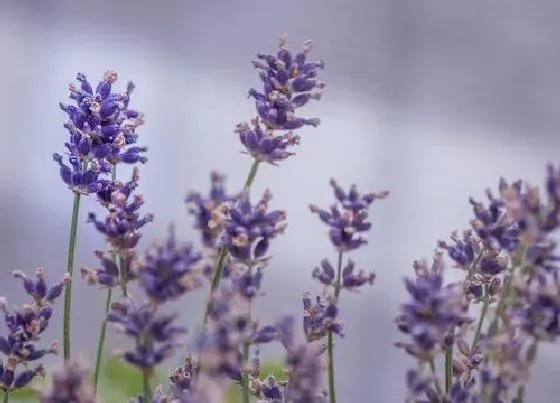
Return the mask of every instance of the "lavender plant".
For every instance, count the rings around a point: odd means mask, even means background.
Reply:
[[[252,163],[243,188],[235,194],[227,192],[225,175],[212,171],[210,194],[190,191],[185,199],[200,235],[201,249],[179,241],[171,224],[167,238],[144,251],[137,250],[143,229],[155,216],[141,212],[144,200],[136,191],[140,181],[138,164],[146,163],[147,148],[136,146],[136,129],[144,123],[142,114],[128,107],[134,86],[129,82],[124,93],[113,92],[118,74],[109,70],[94,90],[84,74],[77,75],[80,86],[70,84],[70,97],[77,105],[60,105],[69,118],[64,125],[69,134],[65,156],[54,154],[62,179],[74,196],[66,273],[48,287],[42,267],[31,278],[19,271],[12,272],[32,300],[20,308],[10,307],[4,297],[0,300],[7,331],[0,334],[0,384],[4,403],[8,403],[13,392],[29,386],[36,377],[45,375],[44,365],[31,363],[58,351],[57,341],[46,349],[37,345],[53,313],[53,305],[65,289],[63,320],[63,362],[40,391],[40,402],[99,403],[100,375],[108,323],[125,336],[129,344],[113,353],[139,373],[143,383],[128,401],[139,403],[221,403],[232,384],[240,389],[242,402],[313,403],[343,401],[335,392],[335,338],[343,338],[346,329],[340,314],[341,291],[353,292],[374,282],[375,274],[360,270],[348,254],[367,244],[364,234],[372,228],[368,209],[375,200],[387,198],[389,191],[361,194],[355,184],[346,191],[334,180],[330,181],[336,202],[326,210],[312,204],[308,207],[328,228],[328,236],[336,255],[336,264],[325,258],[310,273],[321,289],[315,297],[307,290],[302,293],[303,316],[301,333],[292,314],[274,320],[257,318],[252,309],[263,292],[273,239],[287,231],[287,212],[271,208],[272,194],[268,189],[259,199],[251,199],[251,188],[261,164],[278,165],[294,155],[302,137],[293,133],[307,126],[318,127],[320,119],[304,117],[298,113],[310,100],[320,100],[325,84],[316,78],[326,63],[307,60],[313,46],[308,40],[298,54],[288,51],[284,34],[275,54],[259,54],[253,63],[263,84],[247,92],[255,104],[255,116],[233,128]],[[520,181],[510,184],[501,179],[497,196],[487,190],[488,206],[471,198],[474,216],[467,231],[453,231],[449,241],[439,241],[432,263],[417,260],[413,265],[415,277],[403,281],[411,299],[402,304],[395,323],[406,339],[395,344],[411,356],[416,364],[406,372],[407,402],[524,402],[530,371],[540,344],[555,342],[560,336],[559,262],[554,235],[560,224],[560,170],[548,167],[544,193]],[[107,248],[93,252],[99,262],[96,267],[81,266],[80,274],[86,284],[106,290],[104,309],[92,374],[86,361],[71,351],[72,288],[81,197],[93,197],[100,209],[84,217],[105,239]],[[191,344],[185,345],[187,330],[167,308],[167,304],[208,285],[209,293],[202,312],[201,326],[193,331]],[[270,342],[279,342],[285,350],[285,373],[275,375],[264,372],[259,352]],[[179,366],[169,370],[168,383],[158,385],[157,372],[176,352],[186,352]],[[461,281],[445,282],[448,266],[444,254],[462,275]],[[132,177],[125,181],[117,179],[118,164],[133,165]],[[141,292],[135,298],[128,288],[134,281]],[[113,300],[113,288],[121,289],[120,300]],[[477,318],[473,305],[481,306]]]

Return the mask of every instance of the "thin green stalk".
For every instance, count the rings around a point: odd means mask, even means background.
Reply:
[[[250,342],[245,342],[243,345],[242,366],[242,370],[244,370],[242,378],[242,383],[243,403],[250,403],[249,373],[246,369],[247,369],[249,360],[250,346]],[[247,319],[250,324],[251,320],[251,300],[249,300],[248,313],[248,319]],[[250,264],[248,268],[249,272],[249,278],[251,275],[252,267]]]
[[[3,403],[8,403],[9,401],[9,392],[6,390],[5,389],[3,396]]]
[[[142,371],[143,377],[142,376],[143,383],[143,395],[144,399],[143,401],[147,403],[151,402],[152,397],[151,394],[150,382],[149,379],[150,377],[147,371]]]
[[[63,352],[64,360],[69,360],[71,352],[71,328],[70,330],[71,322],[72,283],[74,267],[74,258],[76,245],[78,221],[80,203],[81,195],[75,191],[74,197],[71,221],[67,266],[67,271],[70,276],[70,281],[65,288],[63,322]]]
[[[329,331],[327,337],[327,344],[328,366],[328,373],[329,395],[330,403],[336,403],[335,381],[334,366],[334,336],[332,332],[333,331]],[[341,280],[342,266],[343,252],[339,252],[338,256],[337,273],[337,279],[334,287],[335,292],[334,295],[338,305],[338,298],[340,293],[341,287]]]
[[[106,295],[105,307],[100,332],[97,349],[94,373],[93,386],[94,390],[97,391],[97,387],[102,358],[103,354],[103,350],[106,337],[106,333],[107,325],[106,317],[109,311],[111,303],[112,295],[112,288],[108,288]],[[112,181],[116,181],[116,165],[113,165],[111,176]],[[112,252],[112,260],[115,261],[116,259],[116,254]]]
[[[453,375],[453,344],[446,349],[445,354],[445,390],[447,394],[450,391],[452,383]]]
[[[120,280],[121,290],[124,298],[128,297],[127,286],[126,279],[127,281],[125,269],[126,267],[126,261],[124,256],[122,256],[123,251],[119,251],[119,268]]]
[[[475,348],[479,340],[481,334],[481,330],[483,325],[486,314],[487,314],[491,299],[489,292],[489,286],[485,284],[484,289],[483,304],[478,322],[473,338],[470,349],[471,352]]]
[[[98,344],[97,349],[95,366],[93,384],[94,389],[96,392],[98,382],[101,364],[102,359],[103,355],[103,349],[106,337],[106,333],[107,325],[106,317],[109,311],[111,303],[112,295],[112,288],[108,288],[106,295],[105,307],[104,311],[104,315],[101,326]]]
[[[430,369],[434,377],[434,382],[438,395],[442,395],[442,388],[438,379],[436,369],[434,360],[433,359],[429,361],[429,363]]]

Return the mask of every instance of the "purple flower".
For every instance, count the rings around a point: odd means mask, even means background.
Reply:
[[[122,302],[116,302],[111,305],[111,310],[107,317],[107,322],[113,323],[118,330],[134,340],[136,344],[133,350],[118,352],[125,361],[141,370],[151,374],[154,368],[172,355],[179,345],[180,339],[186,332],[185,328],[173,324],[177,315],[158,314],[155,306],[148,303],[137,306],[130,300]]]
[[[147,252],[142,260],[138,262],[136,268],[139,286],[145,293],[153,304],[162,304],[168,301],[176,299],[187,292],[202,286],[202,267],[198,266],[201,261],[201,255],[192,251],[192,244],[178,245],[174,233],[173,227],[170,227],[168,238],[164,244],[155,246]]]
[[[358,288],[366,284],[373,284],[375,277],[374,273],[365,274],[364,270],[359,270],[356,274],[355,269],[355,262],[349,259],[347,265],[343,268],[341,276],[341,287],[350,291],[354,291]],[[315,268],[312,273],[312,277],[316,279],[324,285],[327,286],[336,286],[335,275],[335,269],[327,259],[324,259],[321,263],[321,268]]]
[[[64,363],[63,369],[53,371],[52,379],[49,386],[42,392],[41,403],[77,402],[82,403],[96,403],[97,400],[95,392],[89,381],[89,376],[88,365],[82,360],[73,360]]]
[[[171,396],[174,398],[178,398],[185,393],[184,392],[192,389],[197,370],[198,365],[196,360],[191,356],[193,355],[188,354],[185,359],[182,365],[172,371],[169,377],[171,389]]]
[[[235,198],[226,193],[226,176],[217,172],[211,172],[211,189],[208,197],[203,197],[199,192],[190,192],[187,194],[186,201],[190,206],[188,212],[195,217],[195,228],[200,231],[202,238],[202,243],[205,248],[215,248],[217,239],[223,230],[225,222],[224,213],[226,209],[226,204]]]
[[[246,151],[244,152],[259,161],[268,163],[272,165],[278,165],[278,163],[296,154],[287,150],[290,148],[300,144],[300,137],[294,134],[290,131],[280,135],[275,135],[273,129],[261,127],[259,119],[251,120],[251,126],[247,123],[242,123],[238,124],[235,131],[239,136],[240,140]]]
[[[346,193],[333,178],[330,183],[333,188],[336,199],[338,203],[331,206],[330,211],[323,210],[312,204],[309,207],[312,212],[317,214],[322,221],[330,227],[329,235],[332,243],[338,251],[349,251],[354,250],[366,243],[365,239],[356,234],[368,231],[371,227],[371,223],[367,221],[368,215],[368,209],[375,199],[384,199],[389,195],[389,191],[384,191],[370,194],[360,195],[355,185],[351,185],[350,192]]]
[[[409,354],[421,359],[429,359],[454,343],[454,334],[450,331],[455,327],[460,327],[473,321],[467,316],[468,304],[461,285],[457,284],[444,285],[440,262],[442,254],[438,254],[431,269],[424,263],[417,263],[415,267],[416,273],[416,279],[405,279],[405,285],[411,298],[409,302],[401,305],[400,313],[395,320],[400,331],[410,336],[412,341],[405,343],[396,343],[397,347],[405,349]]]
[[[308,342],[320,340],[326,336],[329,331],[340,336],[344,336],[344,324],[337,319],[338,311],[335,299],[330,296],[317,296],[313,305],[308,291],[304,291],[302,296],[303,304],[303,329]]]
[[[279,234],[283,233],[286,226],[286,213],[281,210],[268,211],[268,205],[273,195],[267,190],[257,204],[252,205],[247,192],[242,192],[238,205],[229,208],[225,230],[221,238],[220,243],[226,247],[230,255],[236,260],[247,263],[252,266],[256,264],[261,265],[265,263],[268,258],[262,258],[268,250],[270,240],[274,238]]]
[[[263,82],[263,88],[262,92],[255,89],[250,89],[249,94],[255,101],[258,114],[268,129],[295,130],[305,125],[316,126],[321,122],[316,118],[308,119],[295,116],[295,110],[305,105],[312,99],[321,99],[321,90],[326,86],[323,82],[316,80],[318,69],[323,69],[325,65],[323,61],[315,62],[306,61],[307,55],[312,49],[312,41],[305,41],[303,51],[294,56],[285,47],[287,37],[284,35],[280,38],[279,49],[276,55],[258,54],[258,61],[254,61],[253,65],[260,70],[260,77]]]
[[[119,260],[119,264],[117,264],[113,258],[109,258],[106,254],[100,251],[95,251],[94,254],[100,261],[100,268],[81,267],[81,276],[87,285],[94,286],[100,285],[104,287],[116,287],[121,285],[121,277],[127,282],[136,279],[136,273],[132,268],[133,259],[135,257],[133,253],[125,253]],[[121,271],[125,274],[121,276]]]
[[[88,222],[93,223],[96,229],[107,237],[107,241],[115,250],[120,251],[127,250],[135,248],[141,237],[139,230],[148,223],[153,221],[153,214],[140,215],[139,210],[144,202],[143,197],[137,194],[133,195],[132,193],[138,185],[139,179],[138,169],[135,167],[130,181],[126,183],[106,183],[106,191],[101,193],[99,197],[107,209],[107,213],[104,220],[99,220],[94,212],[89,213]]]
[[[0,336],[0,351],[6,358],[0,361],[0,388],[9,391],[22,388],[32,381],[35,376],[44,374],[42,364],[30,369],[29,363],[42,359],[46,354],[56,354],[58,350],[58,342],[53,342],[49,348],[38,348],[36,344],[42,334],[48,327],[53,311],[51,306],[61,294],[64,287],[70,282],[67,274],[60,280],[49,286],[45,282],[43,269],[39,268],[36,272],[35,280],[29,278],[19,271],[14,271],[14,276],[22,280],[25,290],[32,298],[32,302],[18,309],[8,310],[6,298],[0,298],[0,309],[4,314],[4,321],[8,332]],[[20,372],[16,370],[21,366]]]
[[[146,162],[146,158],[140,154],[148,150],[144,147],[128,146],[136,142],[137,137],[135,129],[144,123],[141,113],[128,108],[130,94],[134,87],[130,82],[125,93],[111,93],[112,86],[117,79],[117,73],[108,71],[98,85],[95,92],[84,74],[78,74],[77,79],[81,84],[79,88],[75,84],[70,84],[70,98],[75,101],[76,105],[60,104],[61,109],[68,114],[69,120],[64,126],[68,131],[70,136],[65,146],[69,154],[68,158],[69,166],[64,162],[61,154],[54,154],[53,158],[60,166],[61,179],[67,184],[72,191],[83,194],[98,193],[102,188],[102,176],[111,171],[111,166],[120,162],[129,163]]]

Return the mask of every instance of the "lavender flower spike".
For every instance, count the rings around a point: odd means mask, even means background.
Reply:
[[[249,96],[255,99],[256,108],[259,116],[268,129],[293,130],[300,128],[305,125],[316,126],[321,122],[316,118],[308,119],[296,116],[295,111],[307,104],[310,99],[321,99],[321,90],[326,86],[323,82],[316,80],[318,70],[323,69],[325,65],[324,61],[312,62],[307,61],[307,56],[313,47],[311,41],[306,41],[302,51],[294,56],[286,47],[287,35],[281,35],[279,43],[279,49],[276,55],[264,54],[257,54],[259,60],[252,63],[260,72],[259,76],[263,82],[263,92],[253,89],[249,89]]]
[[[347,194],[334,179],[331,179],[330,184],[333,188],[336,199],[338,203],[331,206],[330,211],[323,210],[312,203],[309,207],[312,213],[317,214],[322,221],[330,227],[329,235],[332,243],[336,249],[342,252],[354,250],[366,243],[365,239],[357,235],[357,234],[367,231],[371,228],[371,223],[367,221],[368,215],[367,210],[374,200],[379,199],[384,199],[389,195],[389,191],[384,191],[362,195],[358,191],[356,186],[353,184]]]
[[[53,372],[51,384],[43,391],[41,401],[43,403],[75,402],[78,403],[96,403],[97,399],[94,391],[89,381],[89,375],[88,366],[84,359],[65,362],[63,368]]]

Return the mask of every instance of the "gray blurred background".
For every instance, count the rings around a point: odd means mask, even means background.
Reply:
[[[250,164],[232,131],[236,123],[254,116],[253,103],[246,99],[246,90],[260,82],[250,63],[256,53],[275,51],[279,33],[288,32],[290,49],[298,49],[310,37],[317,44],[313,56],[327,60],[325,100],[305,109],[305,115],[321,117],[323,124],[316,130],[306,128],[297,156],[278,167],[261,168],[254,187],[257,194],[269,186],[275,196],[273,206],[288,210],[289,232],[273,244],[274,259],[265,276],[266,295],[257,311],[273,316],[286,312],[301,314],[300,289],[315,287],[309,274],[324,256],[334,259],[324,228],[306,209],[310,201],[327,207],[332,198],[328,181],[332,176],[345,186],[355,182],[363,191],[390,189],[391,197],[372,206],[373,228],[368,246],[352,255],[360,266],[378,272],[377,285],[357,295],[343,295],[341,312],[348,326],[348,336],[337,344],[337,387],[343,403],[373,401],[384,403],[403,402],[403,372],[413,361],[391,345],[400,338],[391,321],[405,296],[401,282],[416,258],[430,258],[437,239],[446,238],[453,229],[467,227],[471,213],[468,196],[482,198],[485,187],[496,187],[499,176],[541,183],[547,161],[558,163],[560,115],[558,111],[560,52],[558,46],[560,3],[551,0],[437,1],[374,0],[242,1],[62,1],[0,0],[0,114],[2,145],[0,149],[0,286],[12,303],[22,303],[23,297],[8,274],[13,269],[31,270],[42,264],[54,278],[65,270],[72,196],[61,182],[51,153],[62,151],[66,135],[58,102],[68,99],[67,85],[79,70],[95,81],[108,69],[118,70],[121,89],[129,79],[137,84],[132,106],[146,113],[146,125],[139,130],[140,144],[150,146],[149,163],[141,169],[145,209],[156,214],[156,221],[146,229],[143,246],[164,235],[167,223],[175,220],[181,238],[198,241],[183,201],[187,189],[208,192],[210,170],[227,171],[231,191],[240,189]],[[102,309],[102,292],[84,287],[78,278],[75,288],[74,349],[93,351]],[[543,348],[529,388],[529,402],[556,402],[560,387],[553,366],[559,351]],[[96,264],[91,250],[104,247],[103,239],[88,225],[81,226],[76,265]],[[197,323],[203,292],[176,305],[186,323]],[[48,337],[58,337],[62,322],[56,319]],[[82,222],[95,203],[83,202]],[[122,346],[121,340],[109,337],[112,347]]]

